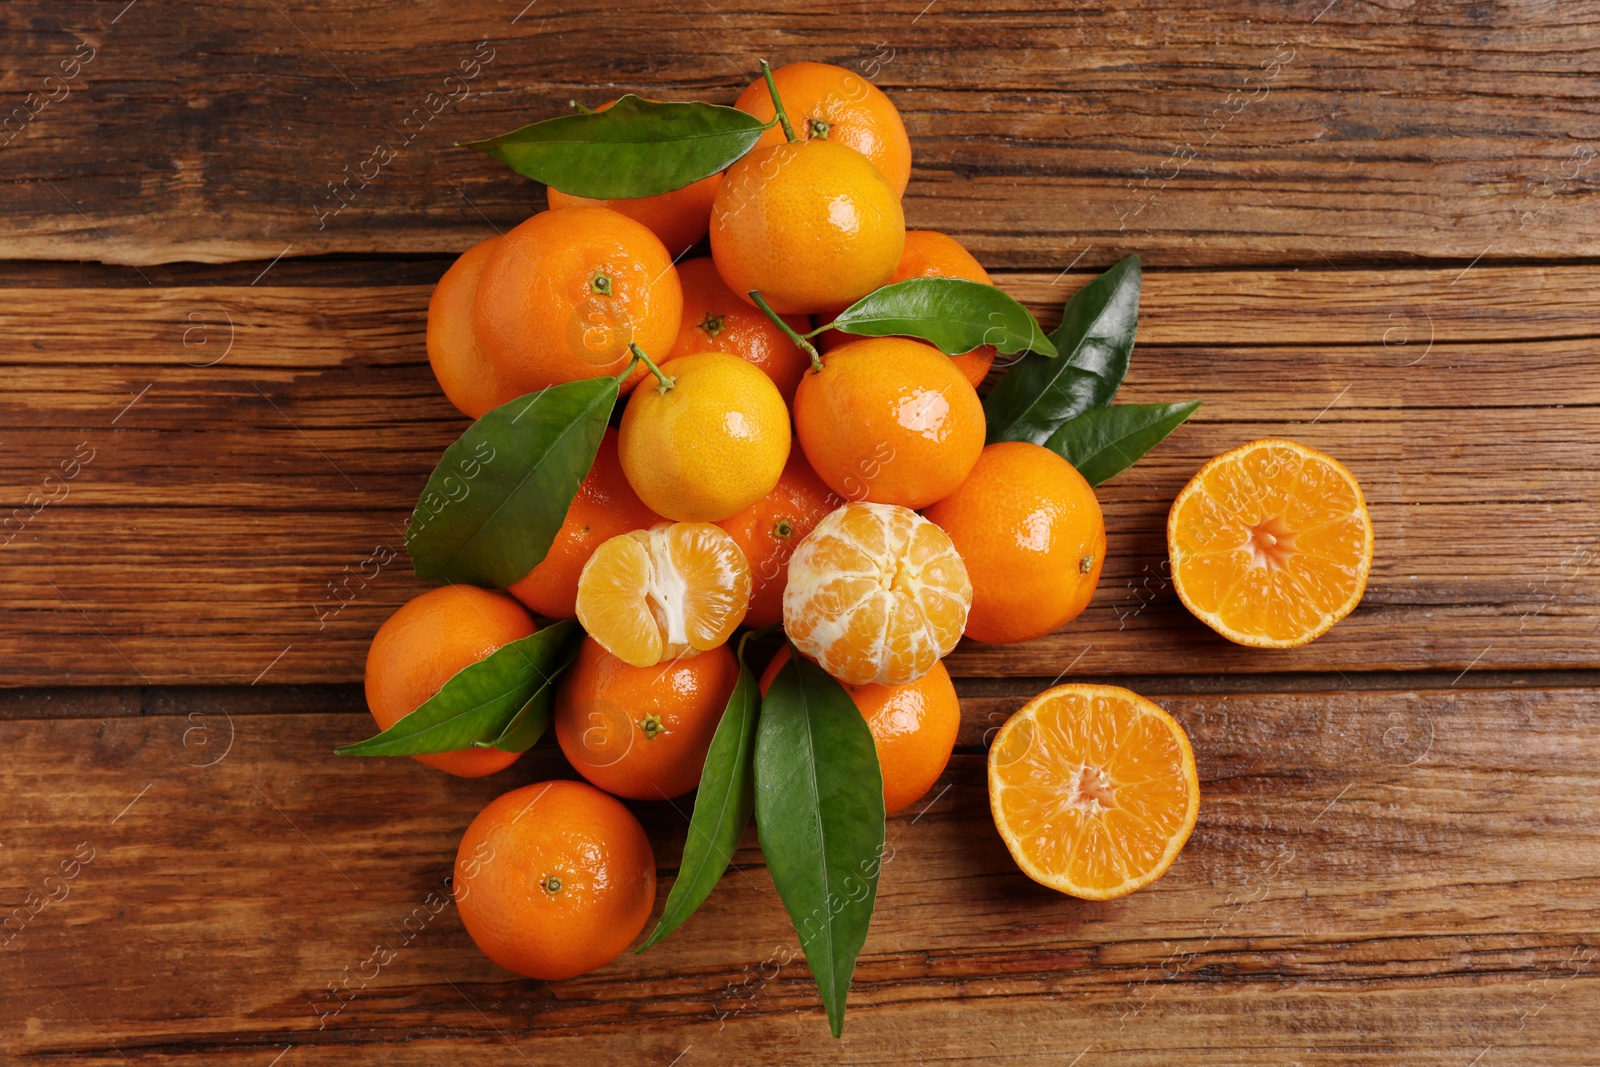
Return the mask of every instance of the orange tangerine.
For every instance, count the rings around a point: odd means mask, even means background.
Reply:
[[[1239,446],[1208,461],[1176,497],[1169,514],[1167,533],[1173,584],[1182,602],[1195,616],[1231,641],[1256,647],[1287,648],[1307,644],[1355,609],[1365,589],[1372,564],[1374,535],[1364,496],[1352,473],[1329,455],[1285,439],[1263,439]]]
[[[823,370],[803,375],[793,403],[796,435],[814,471],[844,499],[894,504],[914,509],[924,508],[955,490],[970,473],[984,448],[985,420],[982,405],[974,389],[947,355],[930,345],[901,337],[859,339],[834,349],[825,357]]]
[[[940,661],[919,679],[902,685],[865,684],[844,686],[872,732],[882,775],[886,815],[901,811],[922,798],[942,775],[953,752],[960,725],[959,701],[946,667]],[[764,695],[791,654],[787,645],[781,648],[763,673],[758,687]]]
[[[670,255],[657,236],[636,220],[604,207],[560,207],[536,215],[506,233],[483,265],[473,304],[474,334],[481,352],[511,391],[506,400],[556,384],[608,374],[621,375],[631,359],[630,344],[636,343],[648,352],[667,351],[677,334],[682,306],[681,286]],[[641,366],[631,374],[624,388],[631,388],[647,371]]]
[[[453,585],[428,590],[404,604],[380,626],[369,648],[365,669],[365,691],[369,709],[380,729],[387,729],[431,698],[458,672],[488,656],[506,644],[537,632],[534,621],[522,605],[504,594],[469,586]],[[455,751],[413,756],[417,761],[462,777],[478,777],[497,772],[517,760],[519,753],[476,747]]]
[[[719,272],[733,292],[743,295],[757,289],[779,314],[835,313],[887,282],[900,260],[904,242],[904,216],[897,193],[863,154],[831,141],[814,139],[754,149],[731,166],[713,204],[710,233],[712,254]]]
[[[711,351],[733,354],[757,366],[774,382],[786,404],[791,403],[802,374],[809,368],[809,358],[781,329],[742,295],[729,288],[708,256],[682,261],[677,267],[685,295],[679,334],[669,356],[673,358]],[[806,333],[810,328],[809,316],[782,316],[797,333]]]
[[[1191,745],[1181,725],[1153,702],[1118,686],[1064,685],[1044,691],[1007,720],[993,739],[988,758],[989,795],[996,828],[1022,871],[1040,884],[1083,899],[1106,900],[1130,893],[1164,875],[1191,834],[1199,809],[1199,786]]]
[[[774,83],[798,139],[819,138],[854,149],[867,157],[899,196],[905,192],[911,172],[911,144],[898,110],[885,94],[864,77],[836,65],[813,62],[795,62],[773,70]],[[777,115],[764,76],[749,84],[734,105],[767,123]],[[782,144],[786,136],[779,125],[764,132],[757,147]]]
[[[447,398],[463,413],[475,419],[521,393],[480,350],[475,333],[473,309],[482,270],[502,242],[497,235],[480,242],[462,254],[438,281],[429,303],[426,333],[426,346],[430,364]]]

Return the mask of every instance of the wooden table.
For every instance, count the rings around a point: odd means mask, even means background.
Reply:
[[[0,904],[15,917],[0,935],[0,1059],[7,1063],[473,1064],[674,1063],[1427,1064],[1600,1063],[1599,592],[1596,581],[1600,360],[1600,3],[1172,0],[1109,6],[913,0],[755,10],[694,0],[626,4],[266,3],[186,8],[163,0],[16,0],[0,9],[5,216],[0,247],[0,501],[10,518],[0,548]],[[429,287],[459,250],[543,207],[538,187],[453,144],[626,91],[730,102],[762,58],[836,61],[873,78],[902,108],[917,151],[907,218],[957,235],[1048,323],[1083,281],[1131,251],[1147,264],[1143,324],[1123,400],[1204,399],[1198,417],[1103,491],[1111,554],[1093,606],[1066,631],[1017,648],[962,647],[953,658],[965,714],[956,756],[929,801],[891,820],[878,915],[858,968],[844,1039],[833,1042],[752,833],[709,903],[663,946],[562,984],[518,980],[479,956],[440,893],[461,829],[492,795],[568,769],[549,743],[490,781],[453,780],[409,761],[342,760],[331,749],[369,732],[359,684],[366,644],[382,618],[424,586],[408,573],[400,527],[438,453],[466,424],[437,391],[421,340]],[[1167,705],[1192,734],[1204,788],[1199,827],[1167,878],[1116,903],[1078,903],[1018,874],[990,825],[981,767],[988,731],[1061,673],[1127,684]],[[1182,611],[1164,574],[1163,518],[1174,493],[1207,456],[1268,433],[1330,450],[1357,473],[1371,500],[1378,552],[1365,602],[1326,638],[1295,652],[1230,647]],[[639,806],[670,885],[687,807]],[[476,65],[454,100],[444,78]]]

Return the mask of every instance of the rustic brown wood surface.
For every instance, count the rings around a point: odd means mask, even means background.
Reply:
[[[595,1063],[1498,1064],[1600,1064],[1600,783],[1591,749],[1600,726],[1599,524],[1600,4],[1577,0],[1005,5],[944,0],[847,5],[497,3],[174,5],[17,0],[0,12],[0,652],[0,1063],[517,1064]],[[1102,491],[1110,556],[1092,607],[1063,632],[1014,649],[964,645],[950,661],[964,699],[958,753],[927,801],[892,819],[878,913],[857,970],[844,1039],[834,1043],[752,833],[704,909],[664,944],[568,983],[521,981],[478,955],[440,891],[462,829],[487,799],[524,782],[572,773],[548,743],[491,780],[452,780],[407,760],[340,760],[331,748],[370,729],[358,683],[367,641],[389,611],[422,588],[400,556],[362,583],[361,562],[391,548],[438,453],[466,424],[439,394],[421,350],[428,287],[461,248],[542,208],[540,188],[450,144],[627,92],[730,102],[762,58],[837,61],[873,79],[902,106],[916,151],[907,218],[957,235],[1049,324],[1079,284],[1130,251],[1147,265],[1138,349],[1121,400],[1203,399],[1199,415]],[[1124,900],[1090,905],[1041,890],[1016,871],[990,825],[981,769],[987,737],[1022,700],[1059,675],[1127,682],[1171,709],[1193,737],[1204,791],[1197,832],[1167,878]],[[1367,488],[1378,539],[1372,582],[1358,611],[1307,649],[1275,654],[1230,647],[1184,613],[1164,576],[1164,514],[1176,490],[1210,454],[1271,433],[1339,455]],[[663,899],[677,868],[689,805],[636,805],[655,845]],[[381,143],[396,151],[377,178],[341,184]],[[444,74],[475,68],[465,95],[440,105]]]

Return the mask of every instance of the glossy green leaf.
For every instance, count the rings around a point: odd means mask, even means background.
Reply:
[[[1024,355],[996,384],[984,401],[989,442],[1016,440],[1042,444],[1065,422],[1090,409],[1108,405],[1126,373],[1136,334],[1141,277],[1140,259],[1135,255],[1127,257],[1074,294],[1066,304],[1062,323],[1050,336],[1061,356],[1053,360]]]
[[[521,579],[544,558],[578,488],[592,464],[619,390],[616,379],[603,376],[558,385],[518,398],[481,416],[445,453],[427,483],[407,530],[406,541],[417,576],[441,581],[504,588]]]
[[[562,636],[548,638],[548,644],[536,645],[530,655],[538,672],[538,686],[494,740],[473,742],[475,747],[491,747],[510,752],[522,752],[532,747],[543,735],[552,717],[555,683],[561,672],[573,662],[581,647],[584,634],[577,622],[568,620],[553,624],[540,632],[559,631]]]
[[[604,111],[568,115],[536,123],[502,135],[463,145],[498,159],[517,172],[570,194],[600,199],[633,198],[655,195],[678,189],[723,170],[750,150],[765,129],[760,120],[736,108],[704,103],[657,103],[629,94]]]
[[[1028,310],[1004,292],[991,285],[954,278],[918,278],[883,287],[857,301],[834,319],[833,326],[846,333],[868,337],[907,336],[925,340],[951,355],[963,354],[988,343],[1007,355],[1029,350],[1054,358],[1057,349]]]
[[[762,702],[755,744],[755,812],[761,845],[772,879],[796,930],[817,983],[835,1037],[840,1034],[851,977],[872,916],[885,837],[885,813],[881,773],[871,732],[853,701],[841,685],[805,658],[793,654],[774,680]]]
[[[501,647],[489,656],[455,673],[432,698],[376,736],[335,750],[340,755],[371,756],[402,756],[456,751],[478,745],[522,751],[511,744],[526,739],[529,746],[538,738],[548,718],[553,681],[574,658],[583,633],[574,621],[563,621]],[[525,724],[509,739],[508,727],[525,712],[538,723],[537,730]]]
[[[752,814],[754,742],[760,697],[756,678],[744,662],[744,648],[749,634],[740,643],[739,678],[724,710],[706,756],[678,874],[656,926],[637,951],[641,953],[667,937],[703,903],[727,869]]]
[[[1093,408],[1064,423],[1050,437],[1044,445],[1070,461],[1093,487],[1099,485],[1133,464],[1197,410],[1201,402],[1197,400],[1170,404],[1135,404]]]

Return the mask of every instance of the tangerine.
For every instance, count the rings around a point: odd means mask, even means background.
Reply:
[[[640,823],[620,802],[586,783],[562,780],[531,784],[504,794],[489,803],[466,828],[455,860],[453,890],[462,922],[472,940],[491,961],[520,975],[547,981],[570,979],[609,963],[641,932],[655,901],[654,853]]]
[[[428,590],[404,604],[380,626],[369,647],[365,668],[365,692],[368,706],[379,728],[385,731],[434,696],[459,671],[487,657],[507,643],[532,635],[538,629],[525,608],[510,596],[469,586],[453,585]],[[478,777],[498,772],[516,760],[521,753],[474,747],[457,751],[415,755],[417,761],[461,777]]]
[[[710,743],[739,676],[739,664],[726,643],[694,656],[676,658],[651,667],[635,667],[613,656],[592,638],[585,638],[575,661],[562,675],[556,692],[554,722],[557,741],[569,761],[590,783],[615,795],[646,801],[678,797],[696,788]]]
[[[983,449],[985,421],[981,402],[971,384],[944,353],[926,343],[887,336],[853,341],[830,351],[821,370],[803,376],[794,401],[794,423],[799,442],[812,467],[825,483],[846,499],[895,504],[914,509],[924,508],[955,490],[969,474]]]
[[[918,278],[954,278],[992,285],[991,277],[966,248],[953,238],[941,232],[924,230],[908,230],[901,260],[890,280],[890,284]],[[975,388],[982,383],[994,361],[997,351],[994,345],[982,345],[970,352],[950,357]],[[821,336],[826,337],[838,331],[829,331]]]
[[[750,565],[752,584],[751,602],[743,624],[755,629],[781,623],[783,593],[787,579],[787,566],[796,546],[828,512],[843,503],[811,470],[799,448],[792,448],[785,468],[773,490],[763,498],[718,525],[734,539]]]
[[[482,267],[472,311],[478,348],[511,391],[501,402],[556,384],[603,375],[621,375],[632,358],[630,344],[664,352],[676,337],[682,308],[682,288],[666,246],[641,223],[607,207],[577,206],[553,209],[536,215],[506,233]],[[623,383],[626,392],[647,372],[640,366]]]
[[[1285,648],[1306,644],[1324,633],[1356,607],[1365,589],[1372,564],[1374,535],[1364,496],[1354,476],[1333,457],[1290,440],[1264,439],[1239,446],[1208,461],[1176,497],[1169,514],[1167,533],[1173,585],[1183,603],[1195,616],[1232,642],[1258,647]]]
[[[737,544],[726,532],[708,523],[661,523],[649,530],[636,530],[607,540],[596,549],[580,574],[576,604],[577,617],[587,633],[614,656],[636,667],[651,667],[667,659],[696,654],[724,644],[746,615],[751,587],[749,567]]]
[[[904,217],[897,193],[863,154],[831,141],[814,139],[754,149],[731,166],[714,202],[710,225],[711,250],[719,273],[734,292],[744,295],[756,289],[779,314],[835,313],[886,283],[900,260],[904,243]]]
[[[774,82],[798,140],[822,139],[851,148],[868,158],[899,197],[905,192],[911,172],[911,144],[898,110],[886,95],[868,80],[837,65],[813,62],[796,62],[772,70]],[[772,122],[777,113],[764,77],[756,79],[741,93],[734,106],[765,122]],[[757,142],[757,147],[782,144],[786,136],[780,126],[772,126]]]
[[[684,295],[684,307],[677,339],[669,355],[674,358],[713,350],[739,356],[761,369],[776,385],[786,404],[791,403],[801,376],[810,365],[808,356],[774,322],[727,286],[710,257],[699,257],[681,262],[678,267]],[[808,316],[782,316],[798,334],[811,329]]]
[[[1063,685],[1044,691],[1009,718],[993,739],[988,758],[989,796],[995,825],[1017,864],[1033,881],[1083,899],[1104,900],[1126,895],[1164,875],[1191,834],[1199,810],[1199,787],[1192,749],[1185,731],[1164,709],[1127,689],[1104,685]]]
[[[777,482],[788,456],[792,435],[788,411],[776,386],[757,366],[738,357],[722,352],[705,352],[668,360],[660,368],[660,386],[635,389],[626,406],[620,425],[619,456],[626,477],[646,506],[668,519],[687,522],[713,522],[726,519],[766,496]]]
[[[473,319],[473,310],[478,284],[484,267],[499,246],[502,239],[496,235],[478,243],[460,255],[436,285],[428,307],[426,345],[429,361],[445,396],[463,413],[475,419],[520,394],[501,374],[500,369],[484,357],[477,342]]]
[[[959,640],[973,596],[965,565],[946,533],[910,509],[894,505],[853,501],[826,515],[798,546],[790,560],[783,604],[784,629],[793,645],[838,680],[850,684],[913,682],[927,673]]]
[[[927,508],[924,515],[948,534],[965,563],[974,589],[965,635],[976,640],[992,643],[1015,643],[1050,633],[1080,614],[1090,601],[1102,569],[1106,550],[1103,515],[1093,490],[1071,463],[1047,448],[1027,442],[1001,442],[985,447],[968,477],[955,491]]]
[[[894,814],[921,799],[944,772],[956,742],[960,721],[959,699],[944,663],[939,662],[916,681],[900,685],[868,684],[843,686],[871,729],[882,775],[886,814]],[[763,696],[791,654],[788,645],[782,647],[763,673],[759,685]]]

